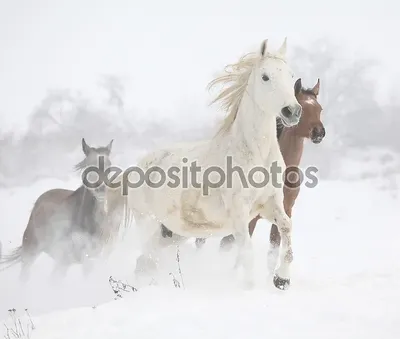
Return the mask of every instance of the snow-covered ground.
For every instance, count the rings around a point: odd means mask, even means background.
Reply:
[[[10,325],[7,309],[15,308],[21,316],[24,308],[28,308],[36,327],[31,339],[92,338],[100,339],[147,338],[309,338],[400,338],[400,259],[399,199],[392,191],[378,189],[379,183],[368,180],[350,182],[334,181],[320,182],[315,189],[303,189],[295,207],[293,244],[294,256],[291,287],[287,292],[275,289],[267,273],[266,258],[269,228],[267,222],[260,222],[253,237],[256,252],[257,282],[254,290],[244,290],[232,269],[235,251],[228,253],[218,253],[218,239],[210,239],[201,251],[196,251],[192,243],[181,247],[180,259],[184,288],[174,288],[170,272],[180,279],[175,258],[175,249],[165,250],[166,268],[153,281],[152,285],[132,279],[136,253],[130,246],[128,236],[108,264],[104,264],[85,281],[79,267],[72,267],[67,278],[61,285],[53,286],[49,278],[52,261],[44,256],[35,263],[33,281],[22,287],[18,280],[19,266],[0,273],[0,319]],[[74,188],[79,183],[79,176],[68,182],[49,180],[38,182],[31,187],[21,188],[0,192],[0,201],[2,208],[0,235],[4,253],[19,244],[32,206],[37,196],[46,189],[58,186]],[[125,293],[122,299],[116,300],[108,282],[110,274],[138,288],[138,292]]]

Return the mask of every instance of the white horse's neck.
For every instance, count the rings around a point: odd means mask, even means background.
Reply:
[[[252,160],[251,162],[264,164],[268,157],[271,147],[279,147],[276,135],[276,119],[274,114],[263,111],[252,98],[247,90],[242,98],[237,117],[232,127],[232,137],[235,143],[246,144],[249,150],[248,155]]]

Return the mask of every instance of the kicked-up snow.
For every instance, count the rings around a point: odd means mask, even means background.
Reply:
[[[28,320],[22,317],[24,308],[28,308],[35,326],[31,339],[69,339],[94,338],[98,339],[197,338],[239,339],[246,338],[304,338],[311,339],[400,338],[400,255],[399,200],[396,192],[383,190],[371,180],[350,182],[323,181],[314,189],[303,188],[294,209],[293,224],[293,246],[294,256],[291,286],[287,291],[276,290],[268,274],[266,259],[270,227],[266,221],[259,222],[253,238],[256,255],[256,286],[252,291],[242,288],[239,274],[233,271],[235,248],[229,253],[220,253],[218,249],[219,238],[210,239],[200,251],[196,250],[192,241],[179,247],[183,284],[179,273],[175,247],[164,251],[164,267],[157,276],[137,281],[132,277],[137,253],[131,241],[135,234],[128,234],[107,264],[103,264],[85,280],[79,267],[71,267],[67,279],[57,285],[50,279],[52,260],[44,256],[38,259],[33,269],[34,277],[26,286],[18,282],[19,266],[0,273],[0,317],[8,326],[12,323],[6,311],[14,307],[26,325]],[[29,188],[20,188],[1,192],[1,205],[6,206],[1,219],[0,234],[4,254],[19,244],[34,200],[43,190],[59,185],[73,188],[79,181],[67,183],[48,180],[36,184]],[[127,282],[137,288],[137,292],[122,293],[122,299],[115,300],[108,281],[109,275]],[[175,288],[170,273],[181,282],[181,288]]]

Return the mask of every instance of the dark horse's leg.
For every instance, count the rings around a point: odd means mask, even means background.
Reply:
[[[196,238],[195,243],[197,248],[200,249],[205,243],[206,239],[204,238]]]
[[[27,283],[30,278],[31,272],[31,268],[38,257],[41,253],[41,250],[39,246],[39,243],[35,237],[33,237],[29,234],[29,230],[25,230],[23,238],[22,243],[20,250],[21,265],[20,278],[21,283]]]
[[[31,268],[33,265],[37,257],[36,255],[26,255],[22,254],[21,263],[21,269],[19,278],[22,283],[26,283],[30,278]]]
[[[235,241],[235,239],[233,235],[230,235],[223,238],[220,243],[220,248],[226,250],[230,250],[232,246],[232,245]],[[257,222],[261,217],[259,216],[257,216],[249,222],[249,232],[250,236],[252,236],[254,232]]]
[[[51,278],[53,281],[58,283],[66,277],[69,266],[69,263],[67,262],[62,261],[58,262],[58,261],[54,263],[53,269],[51,274]]]

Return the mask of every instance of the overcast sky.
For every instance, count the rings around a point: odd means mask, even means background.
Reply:
[[[199,1],[177,0],[140,1],[130,0],[0,0],[0,125],[11,126],[22,122],[40,102],[48,89],[61,88],[82,89],[95,96],[95,86],[101,74],[115,74],[125,77],[128,103],[144,111],[151,109],[171,114],[184,103],[197,101],[207,103],[208,98],[205,87],[212,76],[226,64],[235,61],[241,55],[258,46],[262,39],[269,38],[273,47],[279,47],[284,37],[288,35],[288,50],[294,44],[308,44],[316,38],[324,35],[333,37],[343,44],[343,50],[349,58],[365,53],[380,59],[385,64],[385,72],[376,80],[382,83],[391,71],[395,77],[400,75],[400,53],[398,35],[400,31],[400,7],[395,0],[370,1],[340,0],[328,2],[320,0],[274,0],[203,0]],[[315,79],[304,79],[311,84],[315,83]]]

